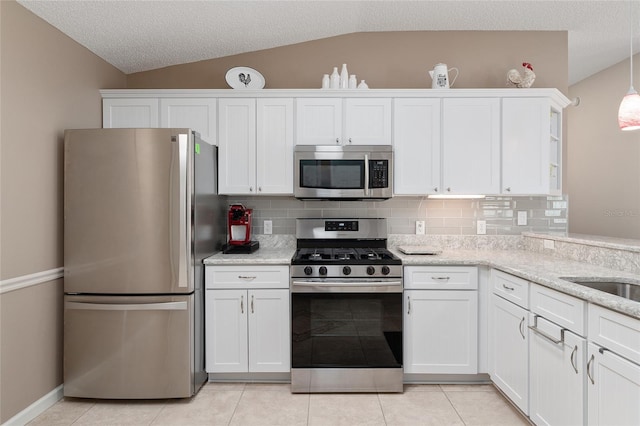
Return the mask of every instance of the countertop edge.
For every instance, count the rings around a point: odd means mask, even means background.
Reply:
[[[557,258],[551,255],[521,250],[504,251],[496,250],[468,250],[444,251],[436,256],[424,255],[406,255],[393,248],[389,249],[402,260],[404,266],[481,266],[496,269],[535,283],[601,306],[640,320],[640,303],[622,298],[560,279],[567,276],[597,276],[627,279],[638,281],[640,277],[632,273],[605,268],[578,261]],[[262,248],[251,254],[225,254],[219,252],[203,260],[205,266],[226,265],[290,265],[296,248]]]

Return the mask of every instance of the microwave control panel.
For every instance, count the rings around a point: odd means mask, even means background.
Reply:
[[[369,188],[386,188],[389,186],[388,179],[389,168],[388,164],[388,160],[369,160]]]

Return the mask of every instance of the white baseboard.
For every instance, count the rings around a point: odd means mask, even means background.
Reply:
[[[23,426],[34,419],[61,399],[63,398],[63,385],[60,385],[14,416],[1,426]]]

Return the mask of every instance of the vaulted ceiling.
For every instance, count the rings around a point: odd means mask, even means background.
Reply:
[[[172,65],[198,61],[356,32],[419,30],[487,30],[568,31],[569,83],[573,84],[629,57],[630,28],[633,24],[635,53],[640,52],[640,1],[557,1],[499,0],[399,1],[389,0],[367,1],[277,1],[99,0],[17,0],[24,6],[125,73],[144,71]]]

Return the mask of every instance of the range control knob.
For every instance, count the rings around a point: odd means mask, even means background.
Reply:
[[[351,273],[351,268],[348,266],[344,266],[343,269],[343,274],[346,275],[350,275]]]
[[[366,270],[366,273],[369,275],[374,275],[375,271],[375,268],[372,266],[368,266]]]
[[[323,266],[322,265],[319,269],[319,274],[322,275],[327,275],[327,268]]]
[[[390,272],[390,268],[387,266],[383,266],[381,270],[382,274],[384,275],[388,275]]]
[[[311,267],[310,266],[306,266],[304,269],[304,274],[307,275],[311,275],[313,271]]]

